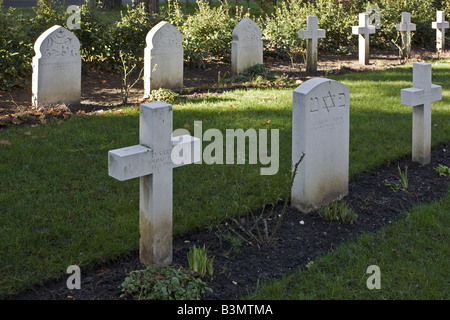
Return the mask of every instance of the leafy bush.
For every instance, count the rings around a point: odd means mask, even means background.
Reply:
[[[230,12],[230,8],[227,1],[223,0],[218,7],[211,7],[208,0],[197,0],[198,7],[193,15],[186,15],[182,14],[178,1],[174,1],[170,4],[168,12],[168,18],[170,22],[177,26],[183,35],[183,44],[185,59],[188,65],[192,67],[206,67],[206,63],[208,59],[229,59],[231,49],[232,35],[232,31],[238,22],[249,14],[244,14],[242,7],[237,7],[234,16]]]
[[[0,41],[0,90],[9,90],[16,86],[29,86],[31,77],[31,57],[33,54],[33,43],[29,34],[32,33],[26,23],[26,18],[16,9],[11,8],[7,10],[5,9],[0,9],[0,28],[1,32]]]
[[[180,269],[169,266],[161,269],[155,266],[148,266],[147,269],[132,271],[122,284],[123,294],[120,296],[128,298],[142,300],[200,300],[202,295],[207,292],[213,292],[202,279],[196,278]]]
[[[307,15],[318,15],[319,23],[319,28],[326,29],[326,38],[321,40],[320,46],[320,50],[346,52],[355,47],[351,33],[351,27],[358,18],[357,16],[360,6],[361,1],[354,2],[329,0],[325,1],[305,2],[301,0],[290,0],[281,3],[276,9],[274,13],[267,16],[261,23],[263,26],[263,38],[267,53],[286,58],[293,58],[303,53],[306,42],[302,39],[298,39],[298,31],[307,28]]]
[[[387,46],[398,37],[397,44],[400,45],[400,37],[395,25],[401,22],[401,12],[411,12],[411,22],[416,24],[416,30],[412,39],[412,45],[430,46],[433,47],[435,40],[435,30],[431,28],[431,22],[436,20],[436,13],[437,7],[430,5],[430,0],[399,0],[395,1],[385,0],[378,0],[373,2],[373,4],[378,5],[381,11],[381,20],[382,28],[378,29],[375,36],[371,38],[371,42],[373,38],[373,44],[377,46]]]

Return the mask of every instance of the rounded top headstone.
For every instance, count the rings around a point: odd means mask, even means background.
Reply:
[[[262,43],[262,33],[261,29],[256,22],[248,18],[244,18],[237,24],[232,33],[233,41],[252,42]]]
[[[45,61],[50,61],[55,59],[62,58],[65,60],[73,58],[81,59],[79,53],[80,47],[80,43],[77,37],[72,32],[65,28],[58,25],[55,25],[47,30],[39,36],[35,43],[34,47],[36,58],[40,58]]]
[[[183,37],[180,31],[173,25],[166,21],[161,21],[151,29],[148,33],[146,37],[146,42],[148,47],[152,50],[152,54],[172,53],[175,51],[182,49],[182,43]]]

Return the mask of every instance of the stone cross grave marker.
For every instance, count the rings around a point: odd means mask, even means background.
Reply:
[[[144,85],[145,93],[144,98],[149,98],[151,90],[156,90],[160,88],[164,88],[174,90],[180,90],[183,88],[184,54],[182,43],[183,38],[180,31],[167,21],[161,21],[150,30],[146,37],[146,47],[144,51]]]
[[[61,26],[55,25],[47,30],[39,36],[34,45],[35,55],[32,60],[32,104],[34,107],[47,106],[53,104],[63,103],[68,104],[79,104],[81,99],[81,56],[79,55],[80,43],[78,39],[73,33]]]
[[[441,52],[445,50],[445,30],[449,28],[449,22],[445,20],[445,12],[443,11],[437,11],[437,21],[433,22],[432,23],[432,28],[437,30],[436,31],[436,47],[439,52]]]
[[[310,212],[335,200],[339,200],[348,194],[349,148],[349,88],[343,84],[334,80],[322,78],[315,78],[307,81],[295,89],[293,93],[292,138],[292,167],[296,164],[304,153],[304,157],[298,168],[292,187],[291,198],[292,205],[303,212]]]
[[[402,12],[402,14],[401,23],[396,25],[396,30],[400,32],[401,33],[402,41],[402,48],[403,52],[402,53],[404,58],[409,58],[411,55],[411,33],[412,31],[416,31],[416,24],[412,23],[411,22],[411,14],[408,12]]]
[[[308,73],[317,73],[317,43],[319,38],[325,38],[326,31],[323,29],[318,29],[318,16],[307,16],[307,30],[300,30],[298,34],[299,38],[305,39],[307,40],[306,45],[307,50],[306,69]]]
[[[172,137],[172,106],[162,102],[140,104],[140,131],[139,138],[140,144],[134,146],[108,151],[108,167],[109,175],[121,181],[140,177],[140,261],[146,265],[155,264],[159,266],[166,266],[172,262],[172,199],[173,179],[172,172],[174,167],[189,164],[200,161],[199,139],[188,135]]]
[[[262,33],[260,27],[252,20],[248,18],[244,18],[237,24],[232,33],[231,56],[231,69],[233,76],[242,73],[249,68],[258,64],[263,64],[263,52]]]
[[[431,64],[419,62],[413,64],[413,88],[401,89],[401,103],[405,105],[413,107],[412,142],[412,160],[423,165],[429,164],[431,160],[431,103],[442,99],[442,87],[431,83],[432,73]]]
[[[352,26],[352,34],[359,34],[359,63],[365,65],[369,64],[369,42],[370,34],[375,34],[376,30],[375,26],[369,24],[369,14],[360,13],[359,16],[359,26]]]

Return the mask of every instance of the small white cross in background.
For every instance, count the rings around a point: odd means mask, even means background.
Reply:
[[[307,16],[307,30],[300,30],[298,34],[299,38],[306,39],[307,41],[307,56],[306,69],[308,73],[317,73],[317,44],[319,38],[325,38],[326,31],[323,29],[318,29],[318,16]]]
[[[359,26],[352,26],[352,34],[359,34],[359,63],[365,65],[369,64],[369,40],[370,34],[375,34],[376,30],[375,26],[369,24],[369,15],[361,13],[359,16]]]
[[[431,160],[431,103],[442,99],[442,86],[431,84],[431,64],[419,62],[413,64],[413,88],[401,89],[401,103],[405,105],[413,107],[412,160],[423,165],[429,164]]]

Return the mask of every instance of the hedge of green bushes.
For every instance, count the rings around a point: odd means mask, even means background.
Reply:
[[[371,39],[371,45],[381,47],[392,46],[395,41],[400,42],[395,26],[400,20],[402,11],[411,12],[412,21],[417,24],[417,31],[413,37],[413,45],[433,48],[435,39],[435,30],[431,28],[431,22],[436,20],[436,10],[444,10],[450,19],[450,0],[326,0],[307,1],[299,0],[278,1],[277,5],[270,13],[254,16],[242,6],[235,8],[235,1],[228,2],[224,0],[210,7],[209,0],[199,0],[194,14],[186,14],[178,1],[168,0],[166,9],[158,15],[146,14],[143,6],[129,7],[117,22],[107,23],[99,17],[100,8],[90,5],[81,6],[81,28],[72,30],[80,40],[84,72],[96,69],[115,69],[121,65],[120,56],[129,58],[138,63],[142,63],[145,44],[145,34],[162,19],[171,22],[183,33],[184,41],[185,63],[192,67],[204,67],[210,59],[224,59],[229,61],[233,27],[243,18],[248,17],[254,19],[262,28],[265,54],[293,59],[304,51],[305,44],[298,37],[298,30],[306,28],[306,15],[317,15],[319,19],[319,27],[327,30],[327,38],[320,41],[320,50],[330,52],[349,52],[357,49],[357,37],[351,34],[351,26],[358,24],[358,13],[367,12],[369,6],[376,5],[381,9],[381,20],[382,28]],[[39,35],[54,24],[65,26],[69,15],[64,8],[53,5],[53,0],[40,0],[34,16],[24,14],[20,9],[8,8],[0,8],[0,90],[8,90],[16,86],[29,86],[31,77],[31,61],[34,54],[33,45]]]

